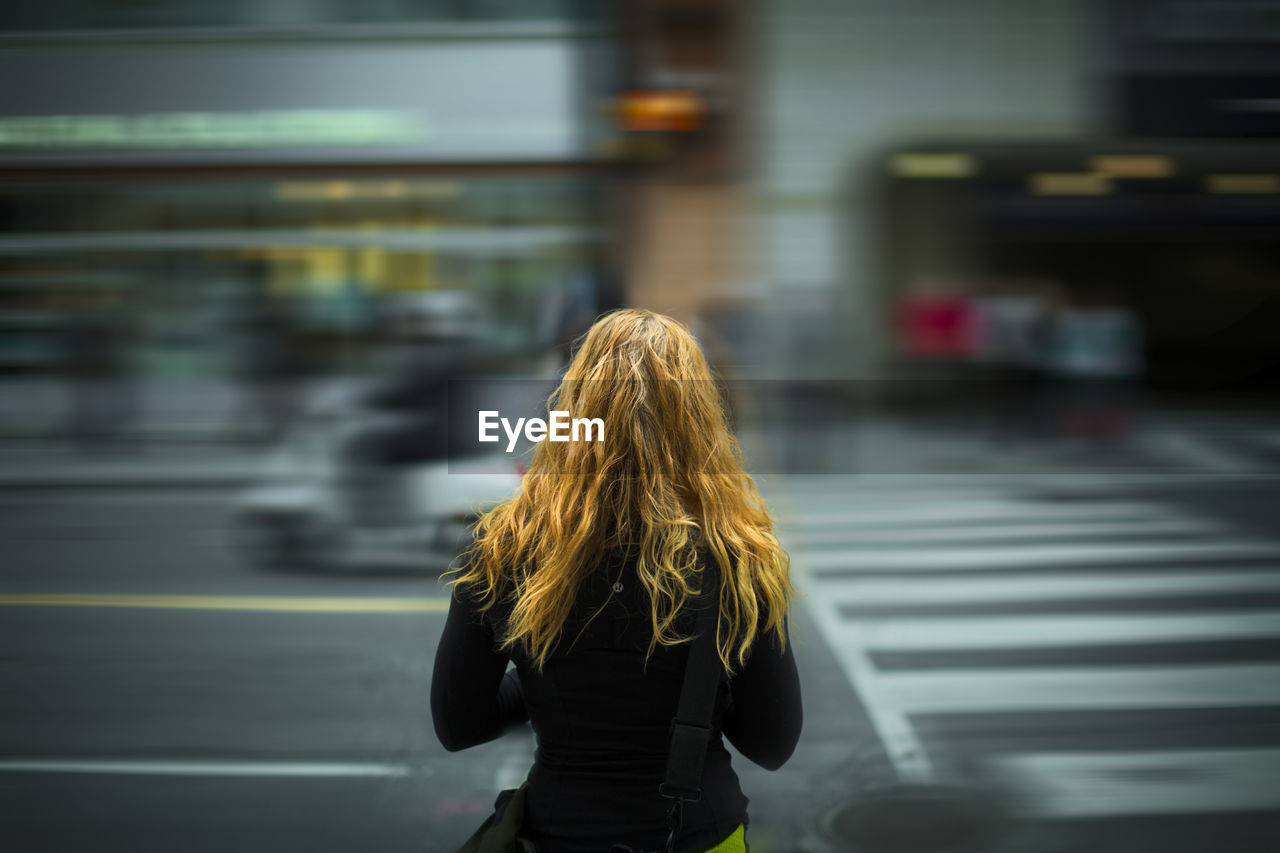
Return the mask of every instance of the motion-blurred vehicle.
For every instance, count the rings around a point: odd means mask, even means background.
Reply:
[[[400,465],[353,465],[347,451],[355,437],[375,432],[389,416],[364,405],[365,390],[349,386],[330,388],[320,395],[266,462],[261,479],[238,498],[232,511],[231,526],[234,547],[253,565],[262,568],[443,570],[465,549],[470,526],[481,509],[512,494],[521,485],[522,469],[518,457],[499,452],[461,457],[447,455]]]

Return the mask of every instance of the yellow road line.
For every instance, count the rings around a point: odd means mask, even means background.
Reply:
[[[299,612],[308,613],[396,613],[447,612],[449,603],[448,597],[313,597],[279,596],[66,594],[0,594],[0,606],[105,607],[210,610]]]

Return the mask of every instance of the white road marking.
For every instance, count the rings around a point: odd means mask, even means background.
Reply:
[[[1244,457],[1231,452],[1219,446],[1187,433],[1178,431],[1163,431],[1145,436],[1144,448],[1163,453],[1180,464],[1190,464],[1209,471],[1223,473],[1242,473],[1264,467]]]
[[[870,579],[838,578],[823,583],[823,596],[841,603],[865,607],[907,605],[930,605],[1048,601],[1059,599],[1178,596],[1223,593],[1280,591],[1280,571],[1273,567],[1265,573],[1254,572],[1202,570],[1193,572],[1163,573],[1144,572],[1123,574],[1083,575],[1062,572],[1009,577],[959,576],[940,578]]]
[[[1248,612],[1168,614],[1164,613],[1129,613],[1086,615],[982,616],[896,619],[860,618],[859,643],[875,650],[914,651],[937,651],[1108,645],[1134,643],[1158,643],[1182,640],[1249,639],[1280,638],[1280,611],[1254,611]],[[830,638],[836,646],[842,643],[841,634]]]
[[[843,502],[868,501],[878,496],[901,500],[944,497],[957,500],[970,500],[1007,497],[1011,490],[1007,477],[992,483],[965,477],[940,476],[919,478],[913,481],[893,481],[873,475],[820,475],[808,479],[802,483],[791,482],[787,485],[774,487],[779,491],[785,490],[795,503],[824,503],[835,499]],[[1022,485],[1039,483],[1025,478]]]
[[[852,573],[862,570],[957,571],[1010,568],[1034,569],[1037,565],[1133,563],[1183,558],[1224,558],[1255,557],[1280,558],[1280,545],[1270,541],[1226,539],[1220,541],[1133,543],[1018,545],[1002,546],[924,546],[909,549],[872,547],[817,551],[807,556],[810,570],[842,569]]]
[[[1023,493],[1030,499],[1047,490],[1074,492],[1087,495],[1114,488],[1159,487],[1173,484],[1206,487],[1235,484],[1244,481],[1272,481],[1280,478],[1280,472],[1256,467],[1252,470],[1227,472],[1219,471],[1160,470],[1142,471],[1092,471],[1030,470],[1019,473],[977,475],[960,473],[902,474],[869,473],[852,475],[814,475],[814,479],[843,480],[842,484],[823,487],[808,485],[774,487],[789,492],[787,501],[796,505],[808,505],[836,499],[843,501],[877,496],[889,501],[916,498],[926,499],[955,495],[963,499],[965,494],[982,492],[1007,496]]]
[[[1060,523],[1070,521],[1167,520],[1181,516],[1176,511],[1154,504],[1119,502],[1077,502],[1051,503],[1008,500],[958,501],[924,500],[898,504],[888,501],[870,502],[863,506],[846,505],[838,509],[828,509],[798,514],[786,519],[787,525],[798,529],[819,528],[853,529],[857,528],[882,529],[889,525],[900,527],[918,527],[923,524],[962,523],[989,521],[1010,525],[1026,520]]]
[[[867,646],[862,640],[862,629],[859,624],[846,621],[839,613],[835,602],[822,595],[809,595],[804,598],[820,632],[834,648],[835,656],[851,686],[862,702],[872,725],[900,779],[926,782],[934,777],[934,769],[920,739],[903,709],[882,690],[880,683],[881,676],[871,660]],[[813,586],[805,576],[804,560],[800,560],[792,565],[802,587],[811,590]],[[835,649],[832,639],[839,636],[840,646]]]
[[[1185,665],[1140,667],[1120,666],[988,669],[977,668],[881,673],[878,679],[894,704],[908,713],[965,713],[1002,711],[1132,709],[1259,706],[1280,704],[1280,665],[1262,664]]]
[[[986,763],[1004,785],[1020,793],[1030,811],[1039,816],[1080,818],[1135,814],[1201,813],[1272,810],[1280,806],[1280,748],[1239,749],[1011,754],[992,759]]]
[[[0,760],[0,772],[25,772],[79,774],[246,777],[306,777],[325,778],[348,777],[401,777],[410,775],[413,769],[407,764],[373,763],[274,762],[231,761],[131,760],[23,759],[19,760]]]
[[[1148,536],[1156,534],[1164,538],[1171,536],[1201,536],[1212,533],[1219,534],[1230,531],[1225,525],[1207,520],[1164,518],[1137,518],[1130,520],[1110,520],[1038,523],[1034,524],[968,523],[961,525],[934,525],[921,529],[904,529],[900,526],[878,525],[874,526],[852,525],[820,531],[811,531],[804,534],[804,542],[815,549],[833,545],[853,546],[868,544],[909,544],[939,542],[1011,542],[1021,540],[1053,540],[1063,538],[1086,538],[1098,536]]]
[[[1103,613],[1009,614],[904,618],[875,612],[877,606],[925,604],[1121,599],[1280,590],[1280,542],[1233,536],[1231,526],[1156,502],[1100,499],[1091,486],[1228,482],[1222,475],[1155,473],[983,478],[997,488],[981,490],[961,476],[815,478],[785,491],[778,534],[793,547],[795,575],[820,631],[863,704],[900,778],[929,781],[935,770],[912,721],[917,714],[1262,706],[1280,704],[1280,664],[1200,664],[1124,666],[978,667],[880,671],[872,660],[873,652],[1018,649],[1222,639],[1280,638],[1280,610]],[[1045,501],[1044,489],[1057,489],[1079,500]],[[1239,558],[1277,558],[1273,565],[1239,565]],[[841,604],[865,606],[857,618],[842,617]],[[1118,572],[1100,572],[1109,563],[1142,563]],[[988,569],[1011,570],[1002,577],[963,575]],[[1177,560],[1177,571],[1165,570],[1161,562]],[[942,577],[914,573],[941,569]]]

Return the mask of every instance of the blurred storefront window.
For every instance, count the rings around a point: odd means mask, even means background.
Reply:
[[[325,177],[240,179],[67,180],[0,186],[0,341],[0,372],[11,375],[57,373],[67,324],[80,305],[106,300],[126,310],[135,325],[133,362],[142,376],[217,376],[233,370],[237,324],[248,308],[266,300],[283,310],[302,368],[316,374],[344,373],[365,368],[390,322],[415,295],[439,291],[470,291],[480,310],[478,333],[494,357],[533,355],[555,343],[554,319],[543,309],[584,264],[594,235],[581,203],[583,176],[568,174],[450,174],[446,177],[412,178]]]
[[[614,47],[601,26],[610,4],[563,0],[176,0],[56,0],[38,7],[6,5],[0,14],[0,77],[28,82],[0,91],[0,377],[60,377],[70,369],[78,338],[110,338],[123,372],[140,378],[231,377],[255,360],[282,374],[324,377],[360,373],[374,364],[387,337],[431,325],[431,312],[462,301],[475,310],[466,330],[499,370],[543,357],[570,337],[574,287],[585,278],[596,291],[608,288],[599,242],[611,227],[600,212],[607,167],[594,156],[596,88],[607,85]]]
[[[899,351],[916,375],[948,360],[958,376],[997,362],[1016,362],[1015,366],[1135,374],[1141,361],[1144,386],[1157,392],[1273,392],[1280,387],[1280,356],[1275,329],[1280,317],[1280,195],[1276,169],[1280,153],[1274,143],[1233,140],[1067,142],[1005,140],[925,145],[887,155],[883,187],[887,304],[899,312]],[[1028,339],[1039,337],[1042,352],[1027,359]],[[901,169],[904,162],[933,163],[936,170]],[[1007,352],[993,356],[990,343]],[[1008,338],[1025,339],[1009,348]]]

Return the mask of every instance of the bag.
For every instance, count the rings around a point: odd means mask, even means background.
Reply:
[[[533,842],[519,835],[524,816],[527,787],[527,781],[518,788],[501,791],[495,803],[495,810],[459,848],[457,853],[537,853],[537,849]]]
[[[507,789],[501,792],[495,802],[495,810],[459,849],[457,853],[538,853],[536,845],[529,839],[519,835],[524,813],[527,782],[516,789]],[[749,849],[745,840],[745,825],[740,825],[731,835],[703,853],[746,853]],[[645,853],[616,844],[612,853]]]
[[[729,836],[712,847],[702,849],[699,853],[749,853],[749,848],[745,839],[745,825],[740,824]],[[623,845],[615,845],[609,853],[661,853],[661,851],[635,851]],[[668,852],[673,848],[667,847]]]
[[[698,602],[695,625],[696,636],[691,643],[676,714],[671,723],[671,740],[664,779],[659,786],[660,795],[673,801],[669,812],[670,831],[664,853],[674,853],[676,835],[680,832],[685,802],[697,802],[701,796],[700,781],[706,750],[711,734],[711,721],[720,679],[724,673],[715,644],[716,612],[705,594]],[[495,802],[495,810],[459,849],[456,853],[537,853],[536,844],[519,834],[524,816],[528,781],[518,788],[503,790]],[[733,846],[744,838],[741,825],[736,832],[709,851],[746,849]],[[613,849],[622,853],[645,853],[615,844]]]

